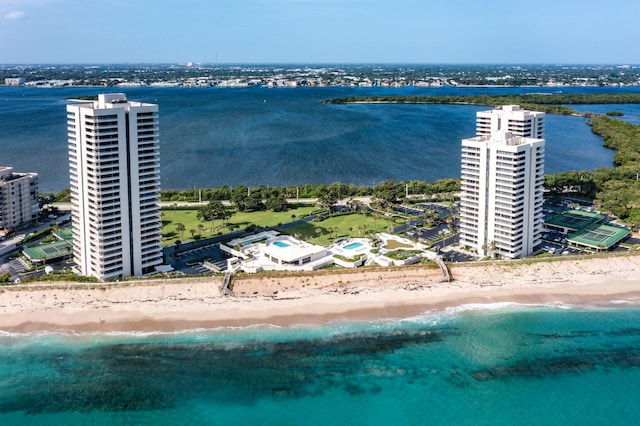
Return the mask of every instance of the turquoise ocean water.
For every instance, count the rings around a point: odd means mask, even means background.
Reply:
[[[139,335],[133,334],[87,335],[49,334],[0,336],[0,425],[102,424],[339,425],[406,425],[621,424],[640,423],[640,307],[625,305],[604,306],[534,306],[512,305],[466,306],[440,311],[431,311],[410,319],[328,324],[324,326],[279,328],[266,326],[235,329],[203,330],[175,334]]]

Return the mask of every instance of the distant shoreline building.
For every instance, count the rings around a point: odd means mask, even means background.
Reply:
[[[24,85],[26,81],[24,78],[20,77],[6,77],[4,81],[4,84],[8,86],[19,86]]]
[[[124,93],[100,94],[97,101],[67,105],[67,112],[74,257],[79,273],[86,276],[93,276],[103,280],[129,276],[137,276],[153,273],[162,262],[161,239],[159,132],[157,105],[128,101]]]
[[[31,225],[37,221],[39,210],[39,206],[37,197],[38,187],[38,175],[35,173],[14,173],[12,167],[4,167],[0,166],[0,232],[4,233],[26,227]]]
[[[476,250],[479,254],[511,258],[525,257],[532,254],[535,246],[540,245],[544,219],[543,208],[544,158],[545,149],[544,130],[544,113],[522,110],[517,105],[507,105],[493,110],[478,112],[476,117],[476,137],[462,140],[460,221],[460,243]]]

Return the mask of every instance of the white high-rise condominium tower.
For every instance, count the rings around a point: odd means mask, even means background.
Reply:
[[[460,217],[460,244],[476,249],[479,254],[513,258],[529,256],[536,245],[540,244],[543,225],[543,195],[545,142],[543,138],[544,113],[521,110],[518,106],[508,105],[489,111],[478,112],[476,121],[477,137],[462,140],[462,159]]]
[[[0,236],[4,235],[4,231],[11,231],[29,226],[37,221],[39,211],[39,207],[37,195],[38,185],[38,175],[35,173],[14,173],[12,167],[6,167],[0,166]]]
[[[161,236],[159,142],[158,105],[129,102],[123,93],[99,95],[97,101],[67,105],[67,109],[74,258],[82,275],[106,279],[151,273],[162,263]]]

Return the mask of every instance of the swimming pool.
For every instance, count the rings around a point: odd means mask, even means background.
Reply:
[[[345,246],[344,245],[344,249],[347,250],[352,250],[363,246],[363,244],[359,242],[355,242]]]
[[[285,247],[289,247],[289,244],[285,243],[281,241],[277,241],[273,243],[275,246],[283,248]]]

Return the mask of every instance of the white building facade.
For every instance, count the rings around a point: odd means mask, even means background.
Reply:
[[[38,175],[35,173],[14,173],[13,167],[0,167],[0,231],[11,231],[29,226],[37,221],[39,210],[39,206],[37,197],[38,185]]]
[[[545,142],[543,138],[544,113],[522,110],[517,106],[512,105],[477,113],[477,137],[462,140],[461,192],[460,213],[460,243],[476,250],[479,254],[511,258],[525,257],[532,254],[536,245],[540,244],[543,225],[543,195]]]
[[[21,77],[8,77],[6,78],[5,79],[5,85],[10,86],[17,86],[24,85],[25,83],[25,79]]]
[[[518,105],[505,105],[492,110],[476,112],[476,136],[480,136],[491,135],[495,133],[504,133],[509,132],[515,136],[544,139],[544,123],[545,113],[523,110]]]
[[[83,275],[96,277],[103,280],[128,276],[137,276],[153,273],[162,262],[161,237],[159,132],[158,105],[127,101],[124,93],[100,94],[97,101],[67,105],[67,110],[74,259],[78,266],[78,272]]]

